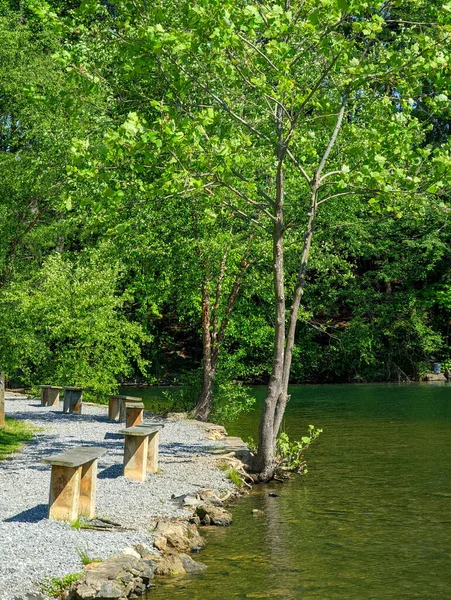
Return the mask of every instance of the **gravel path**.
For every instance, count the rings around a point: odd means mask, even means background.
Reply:
[[[31,443],[18,453],[0,463],[0,600],[23,598],[26,592],[39,589],[38,583],[46,576],[60,576],[81,570],[81,561],[77,549],[88,552],[89,556],[102,558],[119,553],[126,547],[136,543],[150,543],[149,529],[158,517],[185,517],[187,513],[171,497],[211,488],[222,490],[230,489],[232,485],[214,465],[210,451],[218,443],[205,439],[204,431],[195,422],[162,420],[149,413],[145,418],[146,422],[165,424],[160,434],[160,474],[148,474],[146,482],[140,483],[122,477],[123,437],[116,433],[125,425],[108,421],[106,408],[83,405],[83,415],[66,415],[59,409],[41,407],[38,399],[6,398],[6,414],[15,418],[27,420],[40,429]],[[39,463],[41,458],[78,445],[101,445],[109,450],[99,461],[96,510],[98,516],[110,518],[128,528],[125,532],[77,530],[64,523],[47,520],[50,466]]]

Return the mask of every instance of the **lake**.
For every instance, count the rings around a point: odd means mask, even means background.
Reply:
[[[413,600],[449,600],[451,596],[451,385],[441,384],[291,386],[292,398],[287,408],[285,430],[295,437],[304,435],[310,423],[325,430],[306,455],[309,472],[289,483],[255,487],[252,494],[239,500],[233,510],[234,524],[228,529],[210,529],[207,534],[207,548],[197,557],[209,566],[205,574],[168,581],[149,593],[149,600],[224,600],[254,598],[272,598],[288,600]],[[227,427],[231,435],[256,437],[264,388],[254,388],[258,403],[256,410]],[[157,388],[126,389],[128,394],[142,396],[150,409],[162,392]],[[263,510],[263,516],[254,517],[250,512],[255,508]],[[269,497],[269,491],[275,491],[280,497]]]

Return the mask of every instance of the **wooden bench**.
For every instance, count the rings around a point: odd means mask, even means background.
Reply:
[[[138,403],[142,402],[142,398],[126,396],[127,395],[113,395],[109,397],[109,405],[108,416],[110,420],[116,421],[120,421],[125,422],[126,418],[126,414],[125,405],[127,403],[138,402]]]
[[[82,388],[67,386],[63,386],[64,394],[63,412],[70,413],[81,414],[82,410]]]
[[[139,425],[119,431],[119,433],[125,436],[124,451],[123,476],[136,481],[145,481],[146,477],[146,472],[156,473],[158,470],[158,448],[159,432],[162,426],[146,425]]]
[[[65,452],[43,458],[40,462],[52,465],[49,502],[49,519],[62,520],[74,522],[82,515],[92,519],[95,515],[95,502],[98,458],[102,456],[108,451],[104,448],[86,447],[74,447]]]
[[[140,425],[142,425],[144,420],[143,416],[144,410],[144,403],[134,402],[130,403],[126,402],[125,404],[126,418],[126,427],[128,428]]]
[[[38,387],[42,388],[41,389],[41,406],[58,407],[60,398],[60,390],[64,388],[61,387],[48,385],[42,385]]]

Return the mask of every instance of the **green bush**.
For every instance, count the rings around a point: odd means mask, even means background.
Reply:
[[[81,253],[75,261],[64,257],[60,254],[54,254],[46,259],[41,269],[32,279],[16,282],[0,292],[0,311],[3,317],[0,323],[0,362],[6,370],[27,385],[51,384],[80,386],[85,388],[85,400],[106,400],[106,395],[116,390],[118,378],[132,374],[134,366],[145,371],[145,365],[140,356],[142,343],[149,340],[139,325],[126,319],[123,313],[124,304],[129,300],[128,295],[117,291],[120,268],[97,251]]]
[[[81,577],[84,573],[76,573],[74,574],[69,574],[62,577],[48,577],[43,580],[41,584],[41,591],[48,596],[57,598],[61,596],[62,593]]]
[[[212,420],[219,423],[236,420],[243,413],[252,410],[256,401],[250,392],[250,388],[246,387],[239,382],[232,381],[229,373],[225,370],[220,370],[217,375],[214,388]],[[179,412],[191,412],[196,405],[202,386],[202,372],[200,368],[183,374],[181,388],[174,390],[167,390],[163,392],[166,403],[161,407],[164,411]]]

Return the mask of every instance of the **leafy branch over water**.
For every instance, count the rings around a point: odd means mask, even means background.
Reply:
[[[301,437],[300,441],[291,440],[286,432],[281,432],[277,438],[276,447],[276,451],[277,471],[292,471],[300,473],[307,473],[307,466],[304,457],[305,450],[308,449],[311,443],[316,440],[323,430],[312,425],[309,425],[308,435]]]

